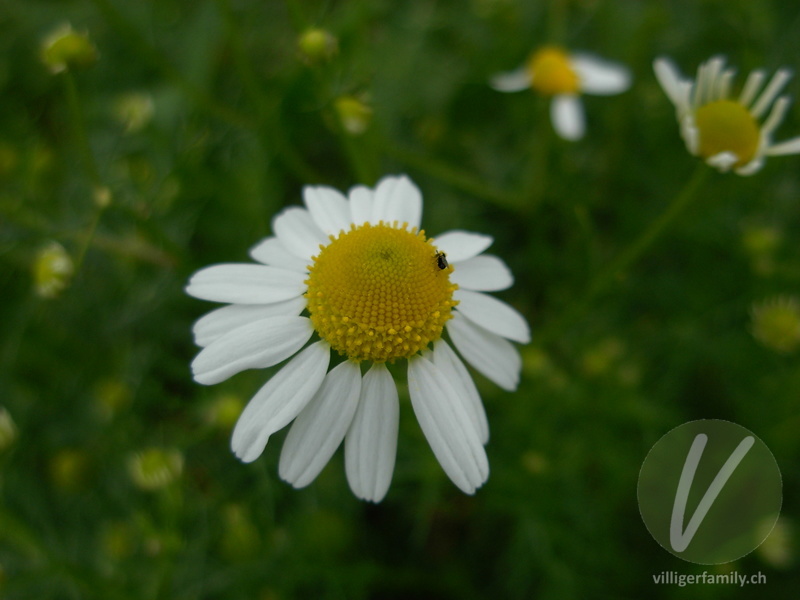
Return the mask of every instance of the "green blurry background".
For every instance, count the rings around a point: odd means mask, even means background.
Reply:
[[[752,308],[772,298],[799,293],[800,157],[775,158],[750,179],[710,171],[685,151],[670,103],[652,76],[652,58],[669,54],[687,75],[712,54],[724,53],[743,75],[755,68],[800,67],[800,10],[794,1],[597,1],[525,2],[512,0],[327,2],[232,0],[5,0],[0,3],[0,484],[0,598],[282,599],[287,598],[790,598],[800,585],[795,569],[800,455],[800,371],[796,322],[788,317],[782,344],[753,336]],[[357,501],[347,487],[340,451],[311,487],[296,492],[276,475],[283,431],[254,465],[239,464],[228,448],[229,432],[242,406],[271,373],[250,371],[209,389],[191,381],[191,324],[213,306],[184,295],[188,275],[210,263],[247,261],[247,249],[270,232],[270,218],[283,206],[299,203],[302,185],[322,182],[343,189],[401,171],[410,174],[425,194],[424,226],[431,235],[456,227],[489,233],[516,276],[516,286],[499,295],[525,314],[534,330],[517,393],[506,393],[476,374],[491,426],[489,482],[471,498],[451,485],[431,453],[403,393],[397,467],[389,494],[379,506]],[[637,473],[649,449],[668,429],[695,418],[729,419],[751,429],[771,447],[784,476],[784,505],[779,527],[760,549],[730,566],[704,567],[675,559],[651,538],[640,518],[636,500]],[[580,143],[563,142],[552,133],[546,100],[528,92],[501,95],[486,84],[492,73],[517,67],[532,49],[549,41],[629,64],[634,87],[618,97],[585,97],[588,133]],[[664,211],[699,168],[709,171],[692,204],[642,257],[582,305],[593,278]],[[94,65],[53,75],[41,61],[42,41],[65,21],[88,35],[98,52]],[[767,587],[653,585],[653,574],[734,571],[767,574]],[[302,55],[297,38],[310,27],[324,28],[332,37],[317,58]],[[52,241],[59,243],[74,264],[74,276],[54,277]],[[795,103],[776,138],[800,135],[800,104]],[[36,292],[42,280],[64,284],[53,298]]]

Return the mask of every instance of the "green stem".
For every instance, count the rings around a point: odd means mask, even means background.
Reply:
[[[77,85],[71,71],[68,69],[63,72],[63,78],[65,89],[65,94],[69,111],[69,116],[78,149],[83,165],[92,184],[96,186],[102,185],[99,173],[89,141],[78,91]]]
[[[607,266],[595,276],[580,299],[572,304],[558,319],[539,336],[540,343],[545,343],[564,331],[563,330],[582,317],[591,306],[594,300],[603,292],[650,249],[663,233],[688,206],[701,186],[709,170],[703,162],[697,169],[682,190],[678,193],[664,212],[653,222]]]

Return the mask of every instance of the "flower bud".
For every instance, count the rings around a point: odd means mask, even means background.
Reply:
[[[52,73],[58,73],[71,68],[81,68],[91,66],[97,60],[97,51],[86,33],[80,33],[73,30],[70,24],[66,23],[61,25],[45,37],[42,46],[42,60]]]
[[[59,243],[52,241],[40,250],[35,257],[33,268],[34,285],[36,293],[43,298],[54,298],[67,287],[74,272],[74,264],[71,258],[64,248]]]
[[[326,30],[319,28],[312,28],[305,31],[298,39],[298,46],[304,61],[310,64],[326,62],[332,59],[338,53],[338,41],[336,37]]]
[[[335,100],[334,107],[342,127],[348,133],[355,136],[363,134],[367,129],[370,123],[373,113],[372,108],[360,100],[352,96],[341,96]]]
[[[764,345],[779,352],[789,352],[795,349],[800,343],[800,303],[796,298],[783,296],[765,300],[754,305],[752,309],[752,333]]]
[[[163,488],[176,480],[182,473],[184,460],[182,454],[176,450],[166,450],[158,448],[150,448],[134,454],[128,459],[128,467],[129,473],[134,483],[143,490],[154,490]]]

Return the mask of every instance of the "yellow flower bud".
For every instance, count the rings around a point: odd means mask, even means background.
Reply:
[[[53,298],[66,288],[74,272],[74,264],[70,256],[61,245],[53,241],[48,244],[37,253],[33,267],[34,284],[36,292],[39,296],[46,298]]]
[[[329,61],[338,53],[338,41],[336,37],[326,30],[319,28],[312,28],[305,31],[298,39],[298,45],[303,59],[310,64]]]
[[[752,333],[763,345],[780,352],[789,352],[795,349],[800,343],[800,303],[796,298],[784,296],[768,299],[754,305],[752,309]]]
[[[182,454],[176,450],[166,450],[158,448],[150,448],[134,454],[128,459],[128,469],[133,482],[143,490],[154,490],[163,488],[178,479],[182,473],[184,460]]]
[[[114,116],[124,127],[126,133],[134,133],[143,129],[151,120],[154,114],[154,103],[152,98],[149,94],[132,92],[118,96],[113,108]]]
[[[372,108],[360,100],[352,96],[341,96],[335,100],[334,106],[341,125],[346,132],[355,136],[363,134],[368,127],[372,117]]]
[[[42,46],[42,60],[52,73],[58,73],[71,68],[81,68],[90,66],[97,60],[97,51],[87,34],[74,31],[70,24],[66,23],[61,25],[45,37]]]

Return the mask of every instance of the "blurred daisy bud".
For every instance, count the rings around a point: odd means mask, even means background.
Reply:
[[[136,453],[129,458],[128,463],[129,473],[134,483],[143,490],[154,490],[163,488],[179,478],[183,469],[183,456],[178,450],[166,450],[158,448],[150,448]]]
[[[140,131],[151,121],[154,114],[154,103],[152,98],[149,94],[133,92],[129,92],[118,97],[114,104],[113,111],[114,116],[124,128],[126,133],[134,133]]]
[[[56,487],[69,492],[74,492],[84,487],[86,482],[89,470],[89,457],[86,452],[80,449],[72,448],[65,448],[56,452],[52,457],[49,464],[49,470],[52,482]]]
[[[84,68],[92,65],[97,60],[97,50],[90,40],[87,34],[74,31],[70,24],[66,23],[61,25],[46,36],[42,44],[42,60],[52,73],[59,73],[71,68]]]
[[[334,107],[342,127],[348,133],[355,136],[363,134],[368,127],[372,117],[372,108],[360,100],[352,96],[341,96],[335,100]]]
[[[766,519],[764,525],[759,531],[759,539],[767,536],[757,550],[758,554],[766,563],[775,568],[786,568],[792,565],[794,561],[794,537],[792,524],[780,516],[773,526],[772,518]]]
[[[94,390],[94,397],[96,410],[100,417],[105,420],[111,420],[121,409],[129,404],[131,395],[128,387],[123,383],[114,379],[106,379],[97,383]]]
[[[745,227],[742,233],[742,243],[745,250],[749,256],[754,271],[765,276],[774,270],[774,255],[782,241],[782,234],[777,228],[764,225],[754,225]]]
[[[7,410],[3,407],[0,406],[0,451],[4,450],[12,445],[16,439],[17,435],[17,429],[15,424]]]
[[[108,207],[111,203],[112,199],[112,194],[110,189],[106,186],[96,186],[93,191],[93,200],[95,204],[98,208],[104,208]]]
[[[34,282],[36,293],[43,298],[54,298],[67,287],[74,272],[74,264],[71,258],[64,248],[59,243],[52,241],[40,250],[35,257],[33,268]]]
[[[244,401],[238,396],[231,394],[223,394],[211,402],[205,412],[205,418],[208,423],[213,426],[226,431],[231,431],[244,407]]]
[[[303,60],[309,64],[314,64],[329,61],[338,53],[338,40],[332,33],[320,28],[310,28],[300,35],[298,40],[298,44]]]
[[[782,296],[765,300],[752,306],[752,333],[764,345],[779,352],[789,352],[795,349],[800,343],[800,302],[794,297]]]

